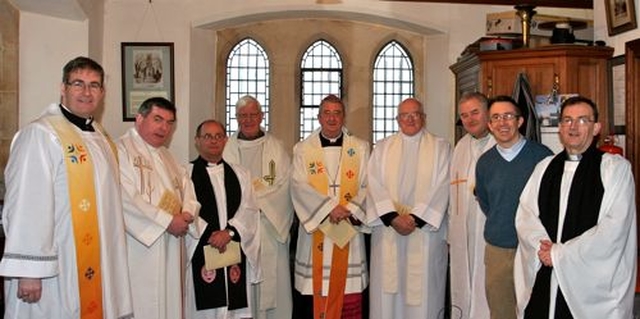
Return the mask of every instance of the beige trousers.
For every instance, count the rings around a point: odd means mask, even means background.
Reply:
[[[498,247],[487,243],[485,250],[485,255],[484,259],[485,265],[485,281],[486,297],[490,311],[491,319],[516,319],[516,302],[514,280],[513,272],[516,249],[504,248]]]

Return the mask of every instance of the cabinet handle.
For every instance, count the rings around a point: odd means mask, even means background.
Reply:
[[[493,82],[491,77],[488,77],[487,80],[487,92],[486,92],[488,97],[490,97],[494,94],[492,94],[493,88]]]

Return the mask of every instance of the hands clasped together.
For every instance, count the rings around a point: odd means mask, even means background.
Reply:
[[[415,221],[414,217],[409,214],[404,214],[396,216],[391,222],[391,226],[401,235],[406,236],[412,233],[416,229],[417,225]]]
[[[345,207],[341,205],[336,205],[332,210],[329,215],[329,221],[334,224],[338,224],[339,223],[343,220],[347,219],[351,216],[351,212]]]
[[[208,240],[208,243],[215,248],[221,253],[225,253],[227,244],[231,241],[232,237],[228,230],[219,230],[218,231],[214,231],[211,235]]]
[[[184,212],[173,215],[172,221],[167,228],[167,231],[171,234],[176,237],[182,237],[186,235],[188,231],[189,225],[194,222],[194,217],[188,212]]]

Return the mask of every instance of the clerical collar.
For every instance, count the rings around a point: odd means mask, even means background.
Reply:
[[[262,130],[259,130],[258,134],[256,136],[252,137],[246,137],[240,130],[238,133],[238,139],[248,141],[250,141],[258,139],[266,135],[265,134]]]
[[[491,135],[490,134],[486,134],[485,136],[478,138],[472,136],[472,140],[474,144],[478,147],[482,148],[483,147],[487,144],[490,139]]]
[[[491,134],[487,132],[485,132],[485,134],[483,136],[479,137],[475,136],[471,134],[469,135],[475,140],[483,140],[488,138]]]
[[[509,162],[515,158],[524,147],[524,144],[525,146],[527,140],[521,136],[520,136],[518,141],[515,144],[508,148],[501,147],[499,144],[496,144],[496,148],[499,153],[505,160]]]
[[[582,154],[568,154],[567,152],[567,161],[572,161],[576,162],[581,160],[582,158]]]
[[[88,119],[78,116],[70,112],[66,107],[61,104],[59,104],[60,109],[62,113],[65,117],[68,120],[73,124],[83,131],[95,132],[93,131],[95,131],[92,125],[93,119],[93,117],[92,117]]]
[[[343,140],[343,133],[341,132],[339,136],[335,138],[329,138],[325,136],[321,133],[319,134],[322,147],[330,147],[334,146],[337,147],[342,146]]]
[[[407,141],[411,141],[416,143],[420,141],[422,137],[422,132],[417,133],[413,135],[408,135],[402,132],[400,132],[400,136],[401,136],[403,140]]]
[[[216,162],[210,162],[207,160],[206,159],[207,163],[207,166],[210,167],[215,167],[223,163],[223,159],[222,158]]]

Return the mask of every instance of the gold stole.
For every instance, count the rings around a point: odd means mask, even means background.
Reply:
[[[341,317],[348,267],[349,245],[344,245],[343,249],[334,243],[330,273],[329,290],[327,298],[322,296],[323,270],[323,251],[324,233],[317,229],[313,234],[312,260],[313,272],[314,319],[340,319]],[[359,185],[359,171],[361,159],[361,155],[352,138],[345,134],[340,159],[340,195],[339,199],[340,205],[346,205],[358,193]],[[324,153],[321,147],[308,147],[305,158],[308,180],[312,187],[322,194],[327,194],[329,181],[324,158]],[[340,223],[349,223],[347,219]],[[329,223],[328,218],[324,223]],[[349,224],[348,227],[353,227]]]
[[[72,125],[63,116],[53,116],[48,118],[48,121],[55,130],[61,143],[67,172],[69,196],[76,251],[76,259],[81,315],[82,319],[96,318],[101,319],[103,315],[100,256],[100,239],[97,212],[97,204],[94,185],[93,163],[89,152],[81,137],[74,129]],[[113,143],[109,141],[113,151]]]
[[[391,227],[386,227],[383,234],[384,238],[382,242],[383,247],[383,261],[387,272],[383,278],[383,291],[387,293],[398,293],[398,270],[401,266],[406,268],[405,291],[407,305],[417,306],[422,303],[422,293],[423,271],[425,267],[422,262],[424,253],[423,236],[422,230],[418,228],[407,237],[407,265],[398,265],[397,253],[397,232]],[[391,138],[386,154],[384,180],[388,186],[389,193],[392,198],[395,208],[399,214],[411,214],[412,207],[399,202],[401,188],[398,178],[403,167],[402,163],[403,147],[403,138],[398,134]],[[431,187],[431,181],[435,160],[434,156],[435,144],[434,138],[429,134],[418,133],[422,135],[419,147],[419,153],[413,156],[418,156],[416,177],[414,190],[417,195],[421,196],[426,193],[426,188]],[[424,199],[414,197],[414,205]]]

